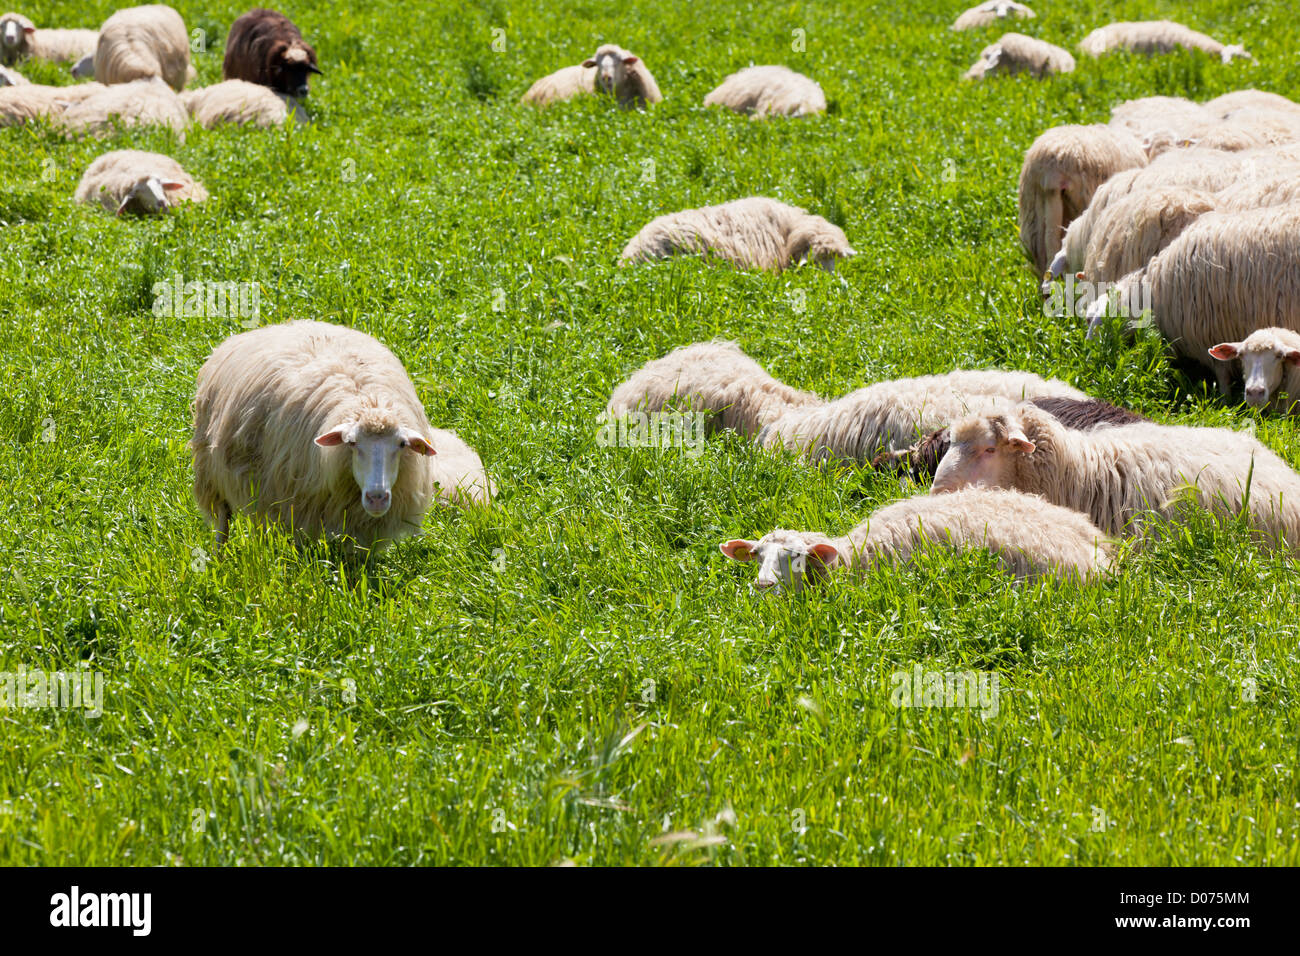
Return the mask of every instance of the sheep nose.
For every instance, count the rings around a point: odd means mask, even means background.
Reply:
[[[1266,390],[1262,387],[1255,386],[1249,387],[1245,390],[1245,395],[1247,402],[1253,405],[1261,403],[1264,399],[1266,395]]]
[[[770,589],[774,586],[776,582],[771,580],[757,579],[755,582],[756,587],[762,590]]]
[[[294,94],[298,98],[306,97],[309,93],[309,87],[306,83],[297,88]]]
[[[364,504],[367,510],[374,512],[386,510],[392,497],[388,491],[366,491],[364,495]]]

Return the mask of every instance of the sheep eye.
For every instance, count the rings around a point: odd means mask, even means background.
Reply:
[[[404,448],[408,447],[408,440],[402,439],[399,443],[399,447]]]

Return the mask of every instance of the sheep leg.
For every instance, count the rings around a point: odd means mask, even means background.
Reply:
[[[231,515],[231,507],[224,501],[218,505],[216,519],[217,517],[215,535],[217,548],[219,549],[225,544],[228,539],[229,526]]]

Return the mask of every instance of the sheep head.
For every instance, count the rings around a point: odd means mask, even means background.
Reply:
[[[309,95],[309,78],[311,74],[324,75],[316,64],[316,55],[313,49],[302,41],[287,42],[281,40],[272,47],[268,60],[268,70],[272,89],[300,99]]]
[[[329,427],[314,439],[315,444],[324,448],[343,446],[349,451],[352,475],[361,494],[362,507],[371,517],[382,517],[391,507],[393,486],[398,476],[404,453],[408,451],[418,455],[431,456],[436,454],[429,439],[414,429],[401,424],[390,410],[366,409],[357,418],[343,421]]]
[[[582,63],[585,68],[596,68],[595,83],[598,92],[619,96],[626,85],[630,67],[639,62],[639,58],[628,51],[613,45],[606,45],[599,48],[593,56]]]
[[[778,594],[784,591],[799,592],[810,584],[815,584],[841,560],[839,551],[822,535],[778,529],[770,532],[757,541],[737,539],[719,544],[722,553],[736,561],[760,563],[755,585],[760,591]]]
[[[132,212],[144,215],[163,213],[171,204],[166,193],[184,189],[187,184],[179,181],[163,180],[155,176],[150,176],[139,179],[122,200],[116,212],[117,217]]]
[[[15,13],[6,13],[0,20],[0,61],[7,65],[15,61],[27,52],[27,43],[29,38],[35,31],[35,27],[27,18]]]
[[[1209,354],[1218,361],[1230,362],[1240,359],[1245,383],[1245,401],[1250,407],[1261,408],[1267,406],[1281,387],[1288,368],[1300,367],[1300,343],[1280,329],[1262,329],[1252,332],[1243,342],[1219,344],[1209,349]]]
[[[954,423],[950,428],[950,446],[939,463],[931,493],[951,492],[966,487],[988,487],[1015,488],[1018,458],[1033,454],[1037,445],[1027,437],[1025,425],[1015,413],[1006,415],[976,416]]]

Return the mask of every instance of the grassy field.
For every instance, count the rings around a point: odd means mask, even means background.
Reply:
[[[934,558],[792,599],[758,599],[751,569],[723,559],[717,543],[783,526],[839,533],[908,489],[871,470],[822,470],[721,437],[697,455],[599,446],[594,422],[614,384],[641,363],[689,341],[728,336],[786,382],[833,396],[884,377],[997,365],[1051,374],[1163,421],[1245,427],[1300,465],[1297,427],[1222,403],[1205,381],[1172,368],[1155,340],[1084,342],[1081,321],[1046,319],[1017,237],[1015,183],[1024,148],[1048,126],[1106,119],[1113,103],[1155,93],[1204,99],[1243,86],[1300,94],[1299,32],[1290,2],[1046,2],[1018,29],[1069,47],[1107,20],[1171,17],[1253,50],[1259,62],[1229,66],[1188,55],[1082,61],[1072,76],[962,84],[958,78],[993,35],[946,30],[965,3],[745,2],[407,4],[298,1],[284,8],[316,46],[326,75],[312,85],[309,128],[123,133],[106,142],[66,142],[46,128],[0,129],[0,670],[103,673],[103,716],[50,708],[0,710],[0,862],[11,864],[1300,864],[1300,728],[1294,567],[1207,518],[1128,558],[1105,583],[1017,587],[985,557]],[[157,317],[152,288],[171,279],[258,284],[263,323],[308,317],[356,326],[382,339],[406,364],[433,421],[475,445],[502,490],[491,511],[430,513],[423,534],[362,565],[241,524],[220,561],[190,494],[189,407],[196,370],[241,317]],[[841,225],[860,254],[835,273],[749,274],[686,259],[629,270],[615,266],[622,243],[654,215],[755,193],[796,203]],[[129,146],[171,153],[208,186],[213,200],[160,221],[120,221],[71,201],[81,171],[101,151]],[[667,99],[647,114],[618,112],[593,99],[537,113],[516,104],[528,83],[609,41],[634,49],[653,70]],[[763,124],[698,106],[723,75],[752,62],[783,62],[820,80],[832,105],[826,118]],[[892,674],[915,669],[997,674],[999,711],[891,706]],[[209,46],[195,57],[201,84],[219,80],[224,33],[243,5],[175,4]],[[101,0],[24,6],[38,24],[95,26],[114,6]],[[31,78],[66,83],[55,67],[31,67]]]

